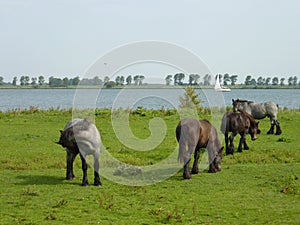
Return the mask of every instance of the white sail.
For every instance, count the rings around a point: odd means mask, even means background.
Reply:
[[[216,77],[215,81],[215,85],[214,89],[217,91],[222,91],[227,92],[231,91],[230,88],[227,88],[221,87],[219,79],[219,73]]]

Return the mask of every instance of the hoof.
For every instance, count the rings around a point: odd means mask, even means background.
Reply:
[[[249,150],[249,148],[250,147],[246,146],[245,145],[244,150]]]
[[[198,174],[199,173],[198,169],[193,169],[191,173],[194,174]]]
[[[81,186],[89,186],[89,183],[87,182],[83,183],[82,182]]]
[[[102,186],[101,182],[95,182],[94,185],[95,186],[99,187]]]
[[[183,177],[185,179],[191,179],[193,177],[189,174],[184,174]]]

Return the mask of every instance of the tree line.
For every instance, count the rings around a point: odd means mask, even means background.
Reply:
[[[5,83],[4,78],[0,75],[0,85],[7,85],[18,86],[18,81],[20,86],[39,86],[62,87],[82,85],[83,86],[103,86],[109,88],[115,87],[116,86],[133,85],[137,86],[144,85],[144,81],[146,77],[143,75],[129,75],[127,76],[119,75],[112,79],[106,75],[102,80],[98,75],[92,78],[86,78],[80,79],[78,76],[71,78],[66,77],[62,78],[58,78],[53,76],[49,77],[47,83],[44,76],[32,77],[31,78],[27,75],[24,75],[19,78],[14,77],[11,83]],[[170,74],[165,76],[165,84],[168,86],[172,85],[176,86],[181,85],[192,85],[209,86],[214,84],[216,76],[219,76],[221,84],[225,85],[237,85],[238,75],[234,74],[231,75],[227,73],[214,76],[207,74],[201,76],[198,74],[193,74],[187,75],[183,73],[177,73],[173,75]],[[260,76],[256,79],[250,75],[246,75],[244,83],[241,85],[252,86],[283,86],[287,85],[292,86],[300,85],[297,76],[291,76],[287,78],[282,77],[280,78],[276,76],[274,77],[266,77]]]

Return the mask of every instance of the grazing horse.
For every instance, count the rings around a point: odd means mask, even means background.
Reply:
[[[245,111],[254,117],[254,119],[262,119],[266,117],[270,117],[271,127],[267,134],[274,134],[274,127],[276,124],[276,135],[280,135],[282,132],[281,127],[280,129],[280,124],[277,118],[278,110],[278,105],[272,102],[257,103],[251,102],[253,101],[241,100],[237,99],[237,100],[232,99],[233,111]]]
[[[234,152],[234,146],[233,141],[235,136],[239,133],[241,137],[239,142],[238,151],[238,152],[242,152],[242,145],[244,145],[244,150],[248,150],[249,148],[246,142],[246,136],[248,133],[251,135],[251,139],[254,141],[257,137],[256,135],[260,133],[260,131],[258,128],[258,122],[256,122],[252,116],[246,112],[242,111],[239,112],[229,112],[225,113],[222,119],[221,127],[221,131],[224,135],[225,137],[226,149],[226,155],[235,153]],[[230,138],[228,138],[228,132],[232,132]],[[230,140],[230,147],[228,147],[228,139]]]
[[[59,141],[56,143],[66,148],[66,160],[67,164],[66,177],[67,180],[74,179],[75,177],[73,170],[73,163],[78,153],[79,153],[82,163],[82,169],[83,173],[82,186],[86,186],[89,185],[87,174],[87,170],[88,166],[86,160],[86,155],[93,155],[94,159],[94,186],[100,186],[101,184],[99,173],[99,162],[100,148],[101,142],[100,135],[95,125],[90,121],[86,119],[74,119],[67,123],[63,131],[61,129],[60,133],[61,133]]]
[[[208,150],[209,160],[209,172],[214,173],[220,171],[221,169],[222,152],[223,148],[220,143],[217,132],[215,128],[209,121],[205,120],[199,120],[188,118],[180,120],[176,129],[176,137],[179,144],[179,153],[178,158],[180,163],[184,162],[184,166],[183,179],[190,179],[191,175],[189,169],[189,163],[191,159],[191,156],[194,152],[194,162],[192,170],[192,174],[198,174],[198,162],[200,155],[200,148],[205,148]],[[188,151],[186,151],[186,146],[188,147]]]

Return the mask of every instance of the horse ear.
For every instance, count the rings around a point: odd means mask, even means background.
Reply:
[[[225,146],[222,146],[219,151],[220,154],[222,154],[224,147]]]
[[[234,103],[234,99],[232,99],[233,104]]]
[[[63,132],[63,130],[60,130],[60,134],[64,133]]]
[[[259,129],[257,129],[257,134],[260,134],[261,132],[261,130]]]

